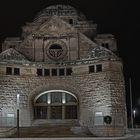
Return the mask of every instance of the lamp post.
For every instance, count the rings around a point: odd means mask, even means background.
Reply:
[[[19,137],[19,100],[20,94],[17,94],[17,137]]]
[[[132,95],[132,91],[131,78],[129,78],[129,82],[130,90],[130,104],[131,116],[131,120],[132,130],[134,128],[133,121],[133,108]]]

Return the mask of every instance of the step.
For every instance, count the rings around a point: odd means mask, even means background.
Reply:
[[[71,126],[49,126],[47,127],[22,127],[19,129],[20,135],[21,138],[28,137],[74,137],[85,136],[89,137],[87,136],[91,136],[91,134],[84,134],[83,132],[82,136],[79,132],[79,134],[75,134],[72,130],[71,132]],[[17,137],[17,133],[15,133],[15,134],[10,137]]]

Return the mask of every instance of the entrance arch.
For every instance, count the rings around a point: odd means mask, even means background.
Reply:
[[[34,100],[34,119],[46,119],[50,120],[55,119],[64,120],[77,119],[78,113],[77,114],[78,108],[78,101],[77,97],[73,94],[67,91],[63,90],[48,90],[50,91],[46,91],[36,96]]]

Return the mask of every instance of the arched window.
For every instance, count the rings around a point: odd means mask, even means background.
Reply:
[[[34,118],[37,119],[77,119],[77,106],[78,104],[77,97],[73,94],[66,91],[60,90],[50,90],[52,91],[47,91],[42,93],[35,98],[34,103]]]

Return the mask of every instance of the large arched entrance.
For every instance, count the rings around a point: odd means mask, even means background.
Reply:
[[[78,112],[77,114],[78,108],[78,101],[77,97],[73,94],[67,91],[61,90],[50,90],[42,93],[35,97],[34,102],[34,117],[35,121],[37,119],[57,120],[76,120],[78,117]]]

